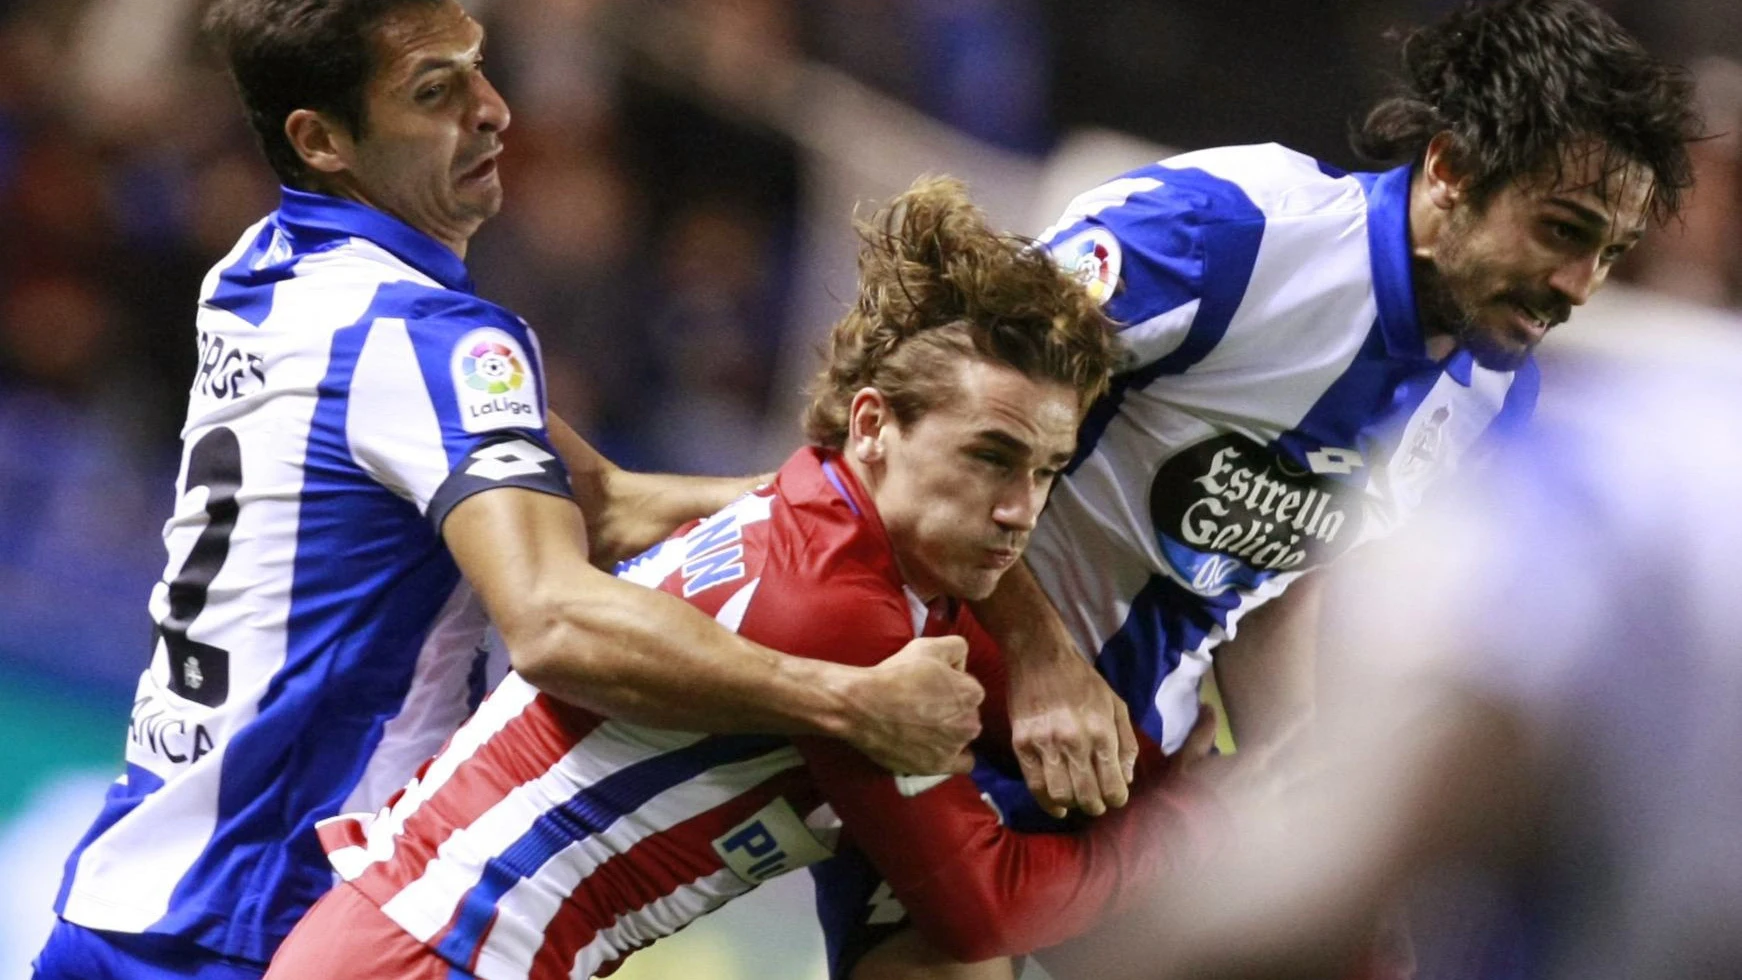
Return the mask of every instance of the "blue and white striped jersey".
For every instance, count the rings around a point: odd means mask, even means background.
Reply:
[[[1513,374],[1484,370],[1461,351],[1442,362],[1428,358],[1415,308],[1407,228],[1409,167],[1380,174],[1344,174],[1276,144],[1194,151],[1130,173],[1079,196],[1043,239],[1063,266],[1076,272],[1121,328],[1129,360],[1083,426],[1077,456],[1057,486],[1030,544],[1028,560],[1076,639],[1131,707],[1135,723],[1172,752],[1197,716],[1197,690],[1217,644],[1233,635],[1239,616],[1279,593],[1300,574],[1393,527],[1419,503],[1425,489],[1489,434],[1524,421],[1533,409],[1539,380],[1534,360]]]
[[[440,521],[463,497],[504,484],[567,495],[567,476],[546,437],[542,366],[536,340],[523,320],[475,296],[462,261],[449,249],[389,215],[349,201],[286,189],[280,209],[249,230],[204,281],[197,317],[200,361],[190,400],[174,514],[164,527],[167,567],[148,604],[157,631],[151,662],[140,678],[126,740],[126,771],[68,862],[56,912],[85,928],[180,937],[226,955],[264,963],[303,912],[334,880],[312,827],[337,812],[378,808],[469,714],[485,686],[485,616],[439,536]]]

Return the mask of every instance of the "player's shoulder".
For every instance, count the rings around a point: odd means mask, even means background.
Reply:
[[[482,297],[467,288],[458,288],[439,280],[381,244],[364,237],[354,236],[336,239],[309,250],[285,257],[292,279],[300,286],[317,290],[333,290],[361,286],[374,291],[369,311],[370,316],[437,322],[475,322],[522,329],[525,322],[505,308]]]
[[[818,609],[839,611],[842,601],[881,602],[904,609],[901,580],[891,545],[870,500],[838,455],[809,446],[790,457],[777,474],[772,488],[777,502],[771,519],[767,575],[814,590],[822,601]]]
[[[1059,233],[1089,217],[1116,230],[1159,218],[1176,228],[1232,222],[1265,223],[1278,219],[1362,214],[1365,210],[1365,197],[1357,179],[1312,157],[1275,143],[1211,148],[1179,154],[1129,172],[1077,196],[1051,231]]]
[[[1175,188],[1182,199],[1201,201],[1199,207],[1215,219],[1269,223],[1316,219],[1341,222],[1366,213],[1366,198],[1357,179],[1308,155],[1274,143],[1202,149],[1166,159],[1157,165],[1159,181]]]

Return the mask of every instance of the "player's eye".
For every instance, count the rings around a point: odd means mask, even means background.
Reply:
[[[447,91],[446,83],[434,83],[418,90],[416,97],[417,101],[427,103],[436,101]]]
[[[1551,220],[1548,224],[1550,235],[1557,243],[1570,246],[1584,246],[1592,243],[1592,237],[1588,230],[1580,226],[1565,221]]]

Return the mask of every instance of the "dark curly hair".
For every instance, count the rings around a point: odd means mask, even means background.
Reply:
[[[285,133],[285,121],[293,111],[304,108],[330,114],[356,136],[366,135],[365,89],[376,68],[374,51],[375,29],[391,14],[404,6],[437,6],[444,0],[214,0],[206,10],[203,25],[205,36],[218,51],[234,83],[269,165],[283,184],[308,190],[308,171]]]
[[[967,358],[1008,366],[1032,379],[1062,383],[1074,389],[1083,410],[1106,389],[1117,355],[1112,327],[1080,283],[1060,270],[1047,252],[1030,241],[992,231],[983,213],[968,201],[964,185],[952,178],[922,178],[868,221],[855,223],[862,241],[858,260],[859,284],[856,303],[832,329],[827,352],[828,362],[812,384],[804,420],[807,437],[817,445],[839,449],[845,445],[851,400],[864,387],[874,387],[887,398],[897,421],[904,427],[955,394],[955,366]]]
[[[1581,0],[1503,0],[1491,3],[1471,2],[1437,24],[1403,35],[1401,91],[1376,105],[1351,138],[1357,153],[1382,162],[1420,161],[1429,141],[1441,131],[1452,136],[1451,161],[1470,176],[1473,200],[1480,205],[1504,184],[1544,176],[1559,184],[1564,152],[1589,139],[1602,147],[1604,181],[1634,162],[1645,167],[1654,177],[1652,216],[1661,221],[1676,214],[1693,177],[1686,144],[1702,135],[1690,78],[1683,70],[1657,60],[1605,13]]]

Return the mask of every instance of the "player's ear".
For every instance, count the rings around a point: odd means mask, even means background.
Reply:
[[[1442,131],[1431,138],[1423,156],[1422,169],[1424,188],[1430,202],[1440,209],[1449,211],[1466,193],[1469,179],[1459,159],[1455,138],[1450,131]]]
[[[284,123],[285,133],[292,147],[310,170],[320,174],[335,174],[347,169],[354,144],[351,133],[342,125],[325,114],[309,109],[297,109],[290,113]]]
[[[893,420],[893,414],[887,398],[876,388],[867,386],[856,393],[850,403],[846,451],[865,463],[877,462],[884,458],[886,430]]]

